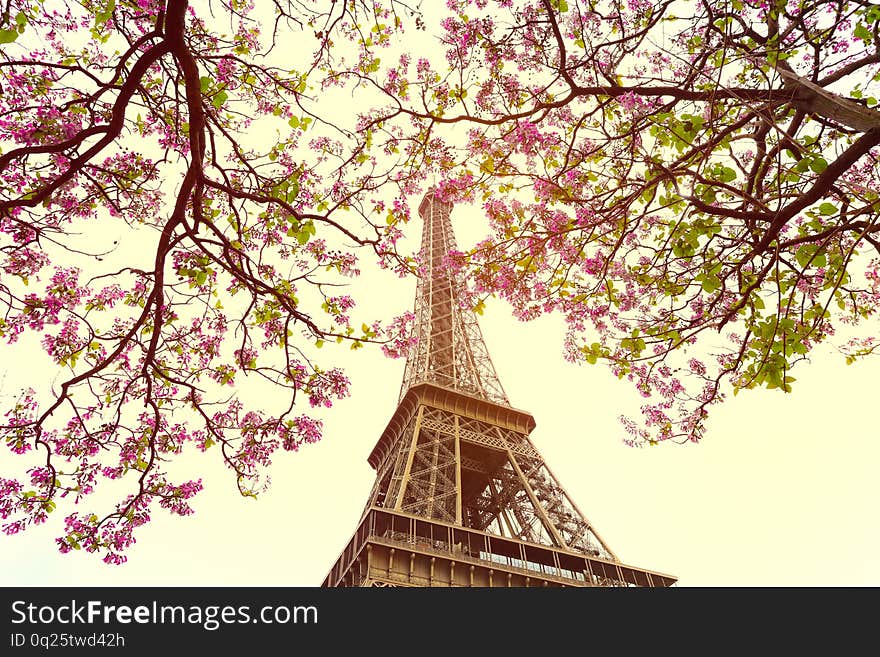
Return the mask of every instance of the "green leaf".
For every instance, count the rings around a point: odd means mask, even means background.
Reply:
[[[212,80],[209,76],[201,76],[200,79],[200,89],[202,93],[206,93],[210,87]]]
[[[18,12],[15,17],[16,24],[20,27],[24,27],[27,23],[28,19],[27,15],[22,12]]]
[[[97,27],[103,26],[113,15],[116,3],[115,0],[109,0],[104,10],[96,12],[95,25]]]
[[[702,283],[702,288],[707,294],[711,294],[717,290],[721,287],[721,281],[717,276],[713,275],[708,275],[703,278]]]
[[[835,205],[829,202],[825,202],[820,205],[818,209],[819,213],[823,215],[831,215],[836,214],[838,209]]]
[[[215,94],[212,100],[212,104],[218,109],[222,107],[222,106],[228,98],[228,94],[222,90]]]
[[[18,38],[19,34],[17,30],[12,30],[2,29],[0,32],[0,44],[14,42]]]
[[[808,263],[810,263],[817,248],[815,245],[805,244],[799,247],[795,255],[798,264],[802,267],[806,267]]]
[[[369,73],[378,72],[381,59],[377,57],[372,60],[370,64],[365,67],[365,72]]]
[[[820,174],[828,167],[828,162],[824,158],[820,157],[815,157],[810,164],[810,169],[815,173]]]
[[[723,182],[731,182],[737,178],[737,174],[735,170],[729,167],[721,167],[720,174],[720,180]]]

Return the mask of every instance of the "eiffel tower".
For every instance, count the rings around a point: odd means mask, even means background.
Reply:
[[[473,311],[461,305],[463,282],[447,267],[446,256],[456,245],[449,218],[453,207],[430,192],[424,198],[418,211],[424,221],[421,250],[424,270],[418,281],[415,305],[418,343],[408,357],[396,411],[367,459],[378,475],[358,527],[324,581],[323,587],[398,587],[671,586],[676,577],[621,563],[561,486],[528,437],[536,425],[532,415],[511,406],[491,362]]]

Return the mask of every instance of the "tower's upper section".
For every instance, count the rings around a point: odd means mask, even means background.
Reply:
[[[417,344],[408,356],[400,395],[401,400],[412,386],[422,383],[430,383],[478,397],[494,403],[509,406],[509,402],[495,371],[482,337],[474,311],[465,305],[463,282],[449,262],[448,254],[457,248],[450,221],[452,204],[440,199],[430,190],[420,203],[419,212],[424,222],[420,255],[421,269],[416,293],[415,306]]]

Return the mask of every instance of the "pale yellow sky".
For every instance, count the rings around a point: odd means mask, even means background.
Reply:
[[[641,400],[628,382],[619,381],[601,366],[573,366],[562,361],[562,322],[547,317],[526,325],[512,319],[505,304],[491,301],[480,323],[493,361],[513,405],[533,413],[538,423],[532,438],[552,470],[600,534],[624,562],[678,576],[680,586],[880,585],[880,528],[876,508],[879,497],[880,430],[874,418],[877,360],[847,366],[828,346],[815,350],[812,364],[799,366],[793,394],[762,390],[744,392],[715,410],[702,444],[634,450],[623,445],[618,414],[637,411]],[[156,511],[153,522],[141,531],[124,567],[110,567],[82,553],[59,555],[52,542],[71,508],[62,503],[49,524],[10,538],[0,533],[0,585],[319,585],[353,532],[374,479],[366,458],[395,408],[404,363],[386,359],[374,348],[338,352],[352,380],[352,398],[339,403],[325,418],[325,440],[296,454],[278,453],[272,471],[273,487],[257,501],[241,498],[216,453],[190,454],[176,471],[180,479],[203,475],[206,490],[193,501],[197,514],[187,519]],[[376,273],[356,282],[356,297],[371,316],[390,315],[411,307],[415,283]],[[0,394],[11,394],[23,384],[48,382],[54,372],[38,367],[31,351],[0,344]],[[476,238],[483,221],[460,208],[452,216],[461,244]],[[0,454],[0,475],[7,474],[13,457],[5,448]],[[409,226],[417,243],[421,221]]]

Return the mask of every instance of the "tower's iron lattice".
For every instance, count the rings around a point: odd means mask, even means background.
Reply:
[[[511,407],[492,364],[473,311],[462,305],[463,283],[448,261],[448,254],[456,249],[450,221],[452,206],[429,192],[418,210],[424,221],[421,256],[423,264],[415,301],[418,343],[408,357],[397,410],[368,458],[378,474],[358,528],[322,584],[332,586],[669,586],[677,580],[671,576],[621,563],[559,483],[528,437],[536,425],[532,415]]]

